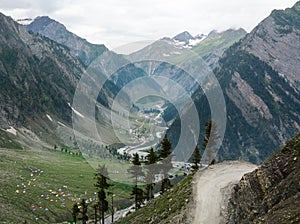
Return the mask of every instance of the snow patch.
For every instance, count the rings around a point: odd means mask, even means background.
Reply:
[[[11,125],[9,129],[6,129],[6,131],[16,136],[17,134],[17,130],[13,127]]]
[[[58,121],[57,123],[62,126],[65,127],[67,126],[61,122]]]
[[[85,118],[82,114],[73,108],[70,104],[69,102],[68,104],[71,108],[74,113],[82,118]]]
[[[46,114],[46,116],[49,120],[53,122],[53,120],[50,115]]]
[[[187,45],[192,46],[196,46],[197,45],[204,40],[207,36],[205,35],[201,36],[199,38],[195,39],[191,39],[189,40],[189,44]]]
[[[26,19],[17,19],[16,22],[22,25],[28,25],[32,23],[33,19],[29,18],[24,18]]]

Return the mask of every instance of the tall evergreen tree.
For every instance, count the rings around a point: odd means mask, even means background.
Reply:
[[[144,194],[142,190],[138,188],[138,177],[143,176],[144,174],[142,170],[141,163],[139,157],[139,156],[137,153],[133,155],[132,162],[133,166],[128,169],[129,172],[131,173],[135,180],[133,189],[131,194],[134,196],[135,202],[135,209],[136,211],[140,207],[143,202],[144,198]]]
[[[153,187],[154,189],[155,182],[154,184],[155,178],[155,174],[156,174],[158,170],[156,165],[154,165],[157,161],[158,159],[155,153],[153,148],[150,148],[149,154],[146,157],[147,160],[145,164],[149,166],[147,166],[147,171],[145,179],[146,179],[146,199],[149,200],[153,198],[154,198]]]
[[[98,204],[94,204],[93,206],[94,210],[94,223],[97,223],[98,219],[97,221],[98,209],[99,205]]]
[[[214,121],[210,120],[205,123],[205,136],[203,142],[203,151],[205,151],[205,160],[209,165],[213,160],[213,158],[212,158],[216,150],[215,147],[220,137],[218,134],[217,125]]]
[[[77,218],[80,212],[80,210],[77,203],[74,203],[72,208],[72,212],[73,222],[76,224],[77,222]]]
[[[199,146],[196,146],[194,152],[192,156],[192,160],[193,164],[192,167],[194,171],[195,169],[195,171],[199,169],[199,165],[201,161],[201,156],[200,151],[198,147]]]
[[[163,193],[168,189],[172,186],[168,177],[168,172],[172,169],[172,165],[171,160],[172,160],[171,151],[172,145],[168,138],[167,139],[167,135],[166,134],[161,142],[161,148],[159,152],[159,157],[161,161],[161,165],[163,173],[163,178],[161,188],[161,192]]]
[[[108,172],[106,167],[104,166],[106,165],[99,165],[97,172],[95,175],[96,179],[96,183],[95,186],[97,189],[98,200],[100,213],[101,217],[102,224],[104,224],[104,217],[105,213],[108,209],[108,202],[106,199],[106,193],[105,191],[112,185],[108,183],[109,178],[108,177]]]
[[[88,208],[88,204],[87,204],[85,199],[82,199],[81,204],[80,202],[80,206],[82,209],[81,214],[82,212],[82,219],[81,217],[82,221],[82,224],[86,224],[86,223],[88,220],[88,213],[87,215]]]

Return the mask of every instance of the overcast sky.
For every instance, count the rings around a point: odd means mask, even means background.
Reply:
[[[245,29],[249,32],[262,20],[270,14],[273,9],[284,9],[288,7],[292,7],[297,0],[189,0],[0,0],[0,11],[6,15],[11,16],[16,19],[23,18],[34,18],[41,15],[47,15],[56,20],[64,24],[69,30],[93,43],[103,43],[112,48],[131,42],[145,40],[153,40],[167,36],[171,37],[183,31],[188,31],[193,35],[204,33],[206,34],[215,29],[221,31],[230,28],[237,28],[241,27]]]

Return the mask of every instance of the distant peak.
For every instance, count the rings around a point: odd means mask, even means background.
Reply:
[[[176,40],[182,42],[190,42],[188,41],[195,38],[188,32],[186,31],[183,32],[173,37],[173,40]]]
[[[64,28],[66,27],[62,24],[47,16],[37,16],[28,26],[30,31],[31,29],[34,32],[39,32],[39,31],[44,29],[45,28],[50,24],[54,23],[62,28]]]
[[[50,22],[48,23],[52,22],[56,22],[56,21],[47,16],[39,16],[35,18],[34,21],[35,22],[41,21],[44,22]]]

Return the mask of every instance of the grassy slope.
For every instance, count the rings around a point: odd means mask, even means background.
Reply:
[[[25,219],[29,223],[33,223],[36,217],[39,217],[39,223],[49,223],[58,222],[71,219],[71,208],[74,202],[80,198],[92,198],[95,192],[94,183],[94,176],[95,170],[82,158],[52,150],[41,150],[36,152],[21,150],[16,150],[0,148],[0,175],[1,181],[0,204],[0,223],[22,223]],[[112,190],[118,194],[116,200],[130,197],[131,187],[127,185],[116,183]],[[58,195],[51,193],[50,190],[55,191]],[[36,210],[34,212],[31,205],[35,206]],[[59,188],[65,195],[59,192]],[[46,200],[46,194],[50,196]],[[127,205],[132,203],[127,201]]]
[[[0,148],[3,147],[3,148],[14,149],[22,149],[22,147],[20,143],[16,141],[15,137],[11,134],[4,131],[0,129]]]
[[[152,224],[157,223],[172,223],[177,222],[182,223],[187,218],[183,215],[187,214],[181,211],[186,209],[188,203],[191,199],[192,193],[192,184],[193,176],[189,175],[188,177],[183,180],[183,181],[176,185],[169,191],[155,199],[151,201],[144,207],[126,217],[121,219],[115,223],[123,224],[132,223],[130,224],[152,223]]]

